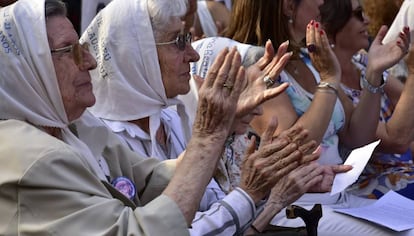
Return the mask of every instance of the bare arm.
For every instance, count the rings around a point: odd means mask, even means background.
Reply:
[[[332,113],[337,97],[334,91],[329,91],[329,89],[320,89],[316,87],[313,99],[310,106],[302,116],[298,117],[290,99],[285,93],[278,96],[264,103],[264,114],[260,117],[255,118],[252,125],[257,132],[263,132],[266,122],[273,116],[277,115],[279,119],[279,126],[274,135],[276,135],[296,124],[308,130],[309,134],[306,140],[314,140],[319,143],[322,139],[331,118]],[[306,35],[308,44],[313,44],[317,47],[315,52],[310,53],[311,58],[316,68],[320,73],[322,81],[329,83],[334,86],[338,87],[340,78],[340,68],[335,56],[330,47],[328,40],[324,31],[320,29],[319,23],[311,22],[308,26]]]
[[[387,123],[380,122],[377,133],[378,138],[381,138],[380,150],[382,151],[398,153],[404,153],[411,144],[414,139],[414,134],[412,131],[414,128],[414,109],[411,107],[414,103],[414,48],[412,45],[407,58],[408,76],[399,100],[395,108],[393,115]],[[396,87],[397,92],[398,87]]]
[[[341,140],[347,147],[352,148],[361,146],[372,141],[376,138],[376,134],[379,117],[381,92],[374,93],[369,92],[367,88],[363,88],[363,92],[360,101],[352,113],[352,114],[341,133]],[[368,83],[375,87],[379,87],[382,83],[382,72],[393,65],[403,58],[408,47],[409,43],[409,37],[408,32],[405,28],[399,38],[384,45],[381,42],[388,29],[384,25],[380,30],[368,53],[368,65],[366,73],[366,79]]]

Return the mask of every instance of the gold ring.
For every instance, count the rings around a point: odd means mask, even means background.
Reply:
[[[224,82],[223,87],[228,89],[231,90],[232,90],[233,86],[231,83],[225,83]]]
[[[268,75],[266,75],[263,79],[264,82],[266,86],[266,88],[268,88],[272,87],[275,83],[275,81],[271,79],[272,78]]]

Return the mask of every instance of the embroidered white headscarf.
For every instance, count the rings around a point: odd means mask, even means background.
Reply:
[[[15,119],[25,121],[36,126],[53,127],[61,128],[63,141],[71,146],[85,158],[85,160],[93,171],[100,179],[105,180],[105,174],[98,164],[99,157],[96,157],[84,142],[75,136],[68,128],[69,122],[64,107],[60,92],[47,38],[45,12],[45,0],[20,0],[11,5],[0,9],[0,119]]]
[[[240,53],[242,61],[243,61],[249,48],[253,47],[252,45],[241,43],[237,41],[227,38],[223,37],[209,37],[196,41],[192,43],[193,48],[199,53],[200,57],[200,61],[189,63],[191,64],[190,71],[191,75],[197,75],[204,79],[207,75],[207,72],[220,52],[226,47],[231,48],[236,46],[239,53]],[[190,92],[185,95],[180,95],[179,98],[185,104],[186,108],[189,118],[191,125],[194,121],[195,115],[197,109],[198,101],[198,89],[195,82],[193,78],[190,81]]]
[[[167,99],[162,79],[156,47],[148,9],[148,0],[114,0],[103,9],[99,13],[88,27],[82,36],[81,41],[90,43],[90,49],[97,61],[97,68],[91,72],[93,87],[97,102],[90,110],[95,116],[109,120],[124,121],[135,120],[150,117],[150,135],[152,142],[152,153],[156,153],[155,133],[160,125],[161,110],[173,105],[177,105],[177,110],[182,122],[183,132],[188,142],[191,131],[183,105],[177,98]]]

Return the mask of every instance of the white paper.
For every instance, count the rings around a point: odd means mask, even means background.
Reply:
[[[414,201],[403,196],[393,191],[390,191],[382,197],[377,201],[375,203],[368,206],[357,208],[339,209],[335,209],[334,211],[347,214],[355,217],[364,219],[381,225],[389,228],[395,231],[402,231],[414,228]]]
[[[345,173],[341,173],[336,175],[332,186],[331,195],[337,194],[337,193],[341,192],[356,181],[362,172],[370,158],[376,146],[379,144],[380,140],[364,146],[360,148],[353,150],[347,159],[344,164],[353,166],[353,169]]]

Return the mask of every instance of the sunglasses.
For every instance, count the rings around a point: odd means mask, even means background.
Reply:
[[[192,34],[189,32],[185,34],[181,33],[178,34],[176,39],[168,42],[156,43],[156,45],[164,45],[175,44],[177,48],[181,51],[184,51],[186,47],[187,44],[191,44],[192,40]]]
[[[352,15],[357,19],[362,22],[364,22],[366,17],[365,13],[362,7],[360,7],[356,8],[356,9],[352,11]]]
[[[83,63],[83,52],[86,51],[84,50],[89,51],[89,43],[85,42],[86,43],[81,44],[78,42],[71,45],[67,46],[61,48],[51,49],[51,53],[54,54],[58,53],[61,54],[67,53],[71,53],[73,58],[76,65],[79,65]]]

